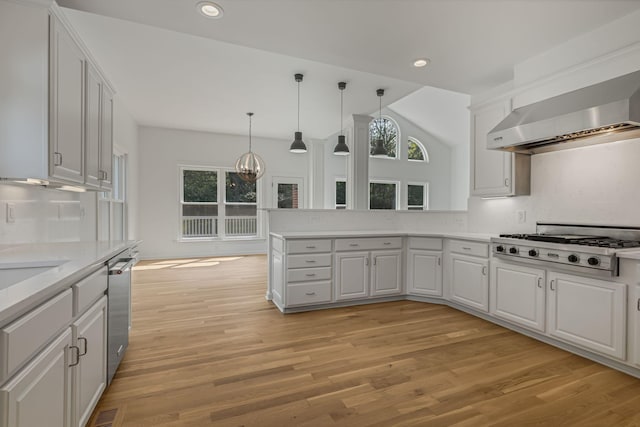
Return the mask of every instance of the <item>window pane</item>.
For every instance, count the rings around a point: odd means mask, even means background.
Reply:
[[[278,208],[299,208],[298,193],[298,184],[283,183],[279,183],[277,188],[278,194]]]
[[[408,185],[408,206],[419,206],[421,209],[424,205],[424,186],[420,185]]]
[[[336,181],[335,202],[336,205],[346,205],[346,181]]]
[[[242,180],[238,174],[234,172],[226,172],[226,196],[225,201],[228,203],[256,203],[257,198],[256,191],[256,183],[250,183]]]
[[[218,216],[218,205],[199,205],[195,204],[193,205],[183,205],[182,208],[184,217],[190,216],[196,216],[200,217],[209,216],[213,217]]]
[[[386,118],[382,118],[380,119],[375,119],[371,121],[369,126],[370,148],[370,154],[373,154],[376,140],[383,139],[385,148],[387,152],[387,157],[396,158],[397,140],[397,129],[394,123],[390,120]]]
[[[191,238],[214,237],[218,235],[217,227],[218,205],[182,205],[182,212],[183,216],[182,221],[182,236],[185,238]]]
[[[217,202],[217,172],[213,171],[193,170],[183,170],[183,198],[184,202]]]
[[[240,204],[242,205],[227,204],[225,207],[225,216],[251,216],[255,217],[257,214],[257,209],[256,205],[250,205]]]
[[[396,209],[396,185],[389,183],[370,183],[370,209]]]
[[[424,159],[424,155],[421,148],[420,147],[416,142],[409,140],[408,147],[408,159],[413,160],[419,160],[423,161]]]
[[[237,236],[253,236],[257,235],[257,205],[225,205],[225,235],[230,237]]]

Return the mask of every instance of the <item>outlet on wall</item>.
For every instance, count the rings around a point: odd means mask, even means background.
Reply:
[[[15,221],[15,204],[11,203],[7,203],[6,206],[6,222],[9,223],[14,223]]]
[[[522,210],[518,211],[516,211],[516,220],[518,224],[522,224],[526,222],[526,211]]]

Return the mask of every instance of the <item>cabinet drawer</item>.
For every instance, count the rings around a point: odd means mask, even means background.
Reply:
[[[408,243],[408,247],[412,249],[438,250],[442,250],[442,238],[414,237],[410,237]]]
[[[289,255],[287,258],[287,264],[288,268],[300,268],[323,267],[331,267],[331,256],[330,252],[325,254],[315,254],[293,255]]]
[[[79,282],[73,285],[73,299],[74,317],[82,313],[95,301],[99,299],[104,294],[108,284],[108,271],[106,266],[103,266],[92,274]]]
[[[328,282],[322,282],[301,284],[289,285],[287,288],[287,306],[300,305],[309,305],[321,303],[326,303],[331,301],[331,282],[327,281]]]
[[[307,253],[330,252],[331,250],[331,239],[316,239],[310,240],[293,240],[287,241],[287,247],[288,253]]]
[[[375,237],[377,238],[354,238],[336,239],[335,243],[336,251],[361,250],[392,249],[397,249],[402,248],[402,237],[391,237],[381,238]]]
[[[460,240],[450,240],[449,245],[450,251],[452,252],[488,258],[489,254],[488,244],[486,243],[468,241]]]
[[[69,324],[72,318],[72,307],[73,303],[72,290],[68,289],[15,321],[0,330],[0,376],[0,383],[6,379],[24,363],[41,347],[47,342],[65,326]]]
[[[321,268],[312,268],[296,269],[288,270],[287,274],[287,278],[288,282],[318,281],[319,280],[331,280],[331,267],[323,267]]]

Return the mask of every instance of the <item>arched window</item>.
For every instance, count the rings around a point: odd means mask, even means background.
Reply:
[[[429,162],[428,152],[420,142],[414,138],[410,137],[408,139],[408,160],[413,161],[420,161]]]
[[[399,129],[394,120],[388,117],[383,117],[372,120],[369,126],[370,150],[370,155],[372,154],[377,140],[382,138],[387,154],[387,158],[398,158],[398,151]]]

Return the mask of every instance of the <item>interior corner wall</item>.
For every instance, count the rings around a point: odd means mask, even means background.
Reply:
[[[180,207],[179,166],[195,166],[233,168],[238,157],[248,150],[248,138],[244,136],[151,127],[139,127],[139,212],[138,237],[143,240],[140,249],[142,258],[163,258],[266,253],[266,239],[221,241],[217,240],[179,242]],[[288,152],[289,141],[253,137],[253,150],[263,158],[266,164],[266,174],[259,180],[259,206],[265,208],[273,207],[272,181],[274,177],[303,178],[304,188],[308,188],[308,162],[301,155]],[[266,219],[262,218],[262,230],[266,232]]]

